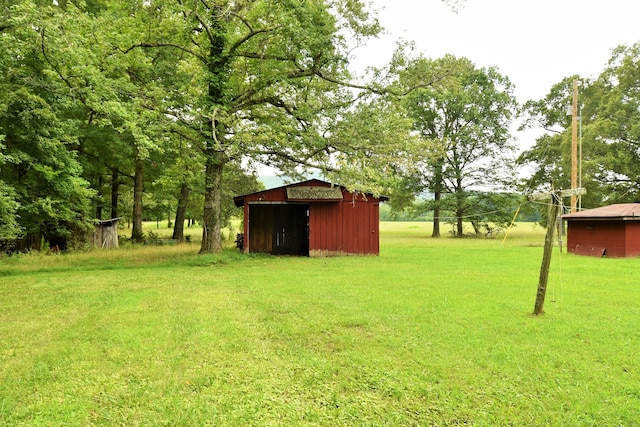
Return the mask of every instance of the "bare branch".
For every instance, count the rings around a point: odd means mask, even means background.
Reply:
[[[45,30],[47,29],[42,28],[40,32],[41,36],[41,50],[44,58],[47,63],[56,73],[59,77],[70,90],[72,94],[72,97],[76,97],[91,113],[95,112],[88,104],[86,100],[73,84],[67,75],[66,77],[58,66],[53,61],[50,57],[47,52],[45,41],[46,35]]]
[[[136,44],[124,50],[118,47],[116,49],[123,53],[127,54],[128,53],[135,49],[142,48],[160,48],[164,47],[173,48],[182,51],[191,55],[197,58],[202,62],[206,62],[206,58],[191,50],[180,45],[171,43],[160,43],[144,42],[142,43]]]
[[[242,38],[237,41],[230,47],[229,52],[233,53],[241,46],[248,41],[254,37],[260,34],[264,34],[269,33],[276,30],[278,28],[276,27],[272,28],[268,28],[257,30],[253,30]],[[260,54],[255,54],[258,55]]]
[[[252,26],[250,22],[245,18],[241,15],[235,12],[231,12],[231,14],[240,20],[248,28],[250,32],[253,32],[254,31]]]
[[[243,52],[239,53],[235,52],[232,56],[252,59],[267,60],[271,60],[289,62],[294,62],[293,58],[282,56],[272,55],[268,55],[260,53],[250,52]]]
[[[202,19],[198,13],[195,13],[195,17],[196,19],[200,24],[206,33],[208,38],[209,42],[213,44],[214,43],[214,39],[209,29],[209,27],[206,22]]]

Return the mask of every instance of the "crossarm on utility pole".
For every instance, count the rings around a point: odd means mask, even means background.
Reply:
[[[586,188],[575,188],[577,189],[563,190],[559,190],[549,193],[550,192],[540,193],[534,193],[527,195],[527,199],[530,201],[548,200],[552,194],[557,194],[560,199],[576,195],[583,195],[587,193]]]

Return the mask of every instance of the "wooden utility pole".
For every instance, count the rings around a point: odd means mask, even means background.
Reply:
[[[553,242],[555,229],[560,215],[560,211],[563,197],[572,197],[587,193],[583,187],[570,190],[559,190],[548,193],[538,193],[528,196],[529,200],[551,199],[549,210],[542,263],[541,266],[534,310],[534,315],[540,315],[544,313],[543,309],[548,281],[549,268],[553,249]]]
[[[573,84],[572,109],[572,128],[571,151],[571,159],[572,163],[571,172],[571,189],[573,190],[578,188],[578,83],[577,79],[574,79]],[[577,210],[577,195],[571,195],[571,213],[575,213]]]
[[[543,313],[543,309],[547,286],[549,269],[553,247],[553,243],[554,233],[559,216],[561,200],[557,192],[551,193],[551,203],[549,209],[548,222],[546,232],[543,256],[540,272],[534,311],[534,315],[538,315]]]

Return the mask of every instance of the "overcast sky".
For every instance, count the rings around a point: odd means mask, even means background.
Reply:
[[[459,0],[460,6],[457,13],[441,0],[367,0],[379,12],[378,17],[388,33],[377,40],[368,41],[367,46],[356,49],[352,66],[356,70],[361,70],[368,66],[382,66],[389,61],[398,40],[414,41],[418,51],[427,57],[436,58],[449,54],[470,59],[479,67],[495,66],[512,81],[519,102],[543,99],[552,86],[566,77],[576,74],[586,77],[595,77],[604,69],[613,49],[619,45],[629,45],[640,42],[640,0]],[[532,146],[540,132],[532,130],[513,134],[521,150]]]
[[[370,0],[374,8],[379,9],[379,19],[389,33],[381,40],[369,42],[367,47],[357,49],[357,66],[370,65],[380,66],[388,61],[398,39],[415,41],[418,51],[431,58],[440,57],[448,53],[469,58],[479,67],[495,66],[514,83],[516,96],[520,102],[532,99],[541,99],[547,94],[552,85],[573,74],[589,77],[597,76],[604,68],[613,48],[621,44],[630,45],[640,41],[640,0],[462,0],[457,14],[441,0]]]

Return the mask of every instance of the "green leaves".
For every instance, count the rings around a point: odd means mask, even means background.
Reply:
[[[2,181],[0,179],[0,247],[1,249],[5,242],[13,240],[20,237],[22,234],[24,229],[20,226],[17,212],[20,206],[18,202],[15,199],[15,193],[13,189]]]
[[[360,95],[350,88],[348,58],[352,43],[377,34],[382,30],[365,2],[357,0],[311,0],[211,2],[63,2],[41,5],[25,0],[16,2],[8,26],[0,25],[0,70],[4,79],[0,97],[1,135],[7,135],[2,175],[16,187],[16,195],[48,194],[30,211],[35,222],[36,211],[50,217],[63,190],[84,201],[75,204],[85,212],[76,216],[86,219],[89,204],[95,205],[98,216],[110,197],[114,212],[120,186],[136,181],[136,217],[142,215],[140,204],[144,174],[148,189],[156,178],[168,194],[179,185],[169,182],[172,176],[205,187],[205,209],[217,210],[225,190],[218,180],[227,164],[234,170],[240,164],[258,160],[291,172],[298,166],[328,170],[343,162],[343,177],[377,185],[396,168],[409,168],[406,144],[412,142],[402,113],[371,104],[349,110]],[[102,194],[94,200],[86,193],[83,178]],[[210,223],[219,223],[220,212],[213,212]],[[199,179],[188,171],[208,171]],[[353,132],[348,123],[356,125],[361,132]],[[44,222],[31,228],[36,234]],[[211,232],[207,238],[218,239],[217,233]],[[367,117],[367,108],[377,118]],[[159,166],[145,171],[147,164]],[[25,129],[14,127],[19,121]],[[358,173],[353,165],[363,166]],[[167,159],[174,155],[174,165]]]
[[[412,150],[417,169],[407,181],[415,183],[414,192],[427,190],[435,195],[437,201],[443,193],[455,194],[455,213],[458,223],[458,235],[462,236],[462,216],[476,208],[465,201],[469,196],[467,189],[473,186],[493,187],[507,185],[511,175],[510,158],[514,152],[509,130],[516,106],[512,84],[494,68],[478,68],[469,60],[448,55],[442,58],[434,60],[419,57],[411,61],[400,71],[397,85],[406,95],[402,101],[412,121],[412,128],[424,142],[425,150]],[[437,202],[433,208],[438,209]]]
[[[337,170],[328,175],[350,189],[370,192],[377,195],[385,194],[395,186],[397,179],[415,168],[416,153],[423,147],[422,141],[411,133],[411,123],[401,105],[384,98],[377,97],[359,102],[350,110],[340,115],[339,119],[330,129],[329,143],[334,154]]]
[[[588,191],[583,198],[583,207],[598,207],[605,201],[609,203],[636,201],[640,193],[640,171],[637,166],[640,161],[640,76],[640,44],[620,47],[614,49],[607,66],[597,78],[591,80],[575,76],[568,77],[552,87],[548,95],[543,100],[527,102],[524,108],[528,116],[526,127],[543,128],[545,133],[537,139],[535,146],[523,153],[518,163],[532,165],[535,169],[529,181],[530,188],[553,185],[557,188],[568,188],[571,168],[570,150],[571,136],[571,115],[567,115],[567,108],[571,103],[572,81],[578,79],[581,83],[579,89],[579,124],[582,135],[582,184]]]
[[[23,237],[31,238],[43,234],[48,236],[68,234],[70,229],[82,230],[88,223],[88,204],[93,194],[88,188],[87,182],[81,178],[82,171],[74,154],[68,150],[67,145],[75,141],[77,136],[68,122],[60,117],[69,104],[63,101],[62,91],[49,79],[42,62],[38,58],[36,47],[33,43],[37,35],[36,29],[42,21],[36,18],[27,25],[22,21],[23,15],[14,15],[11,35],[0,37],[4,42],[8,37],[12,39],[10,46],[0,42],[0,47],[10,60],[0,62],[0,75],[5,77],[0,82],[2,89],[0,115],[0,133],[3,143],[0,158],[0,220],[3,224],[0,228],[0,240],[11,240]],[[25,4],[13,8],[27,14],[36,12]],[[47,15],[49,10],[45,7],[40,13]]]

